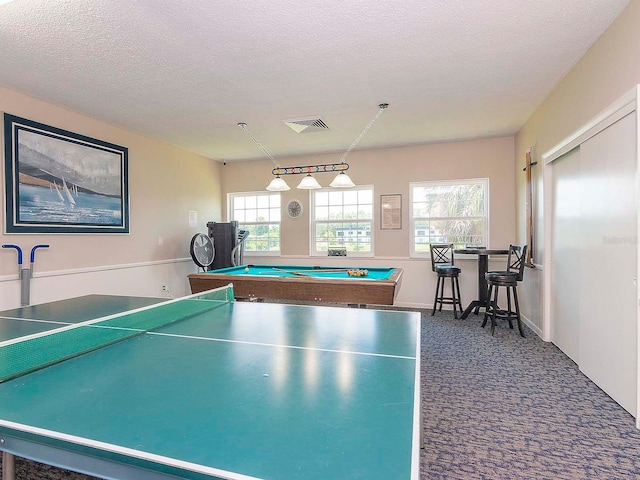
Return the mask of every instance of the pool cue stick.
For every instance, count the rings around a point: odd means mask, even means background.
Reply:
[[[355,270],[351,268],[336,268],[334,269],[314,269],[310,271],[313,272],[345,272],[351,270]]]
[[[276,267],[272,267],[272,269],[278,271],[295,275],[304,276],[306,277],[311,275],[303,273],[298,272],[294,272],[283,269],[282,269]]]
[[[339,272],[344,273],[355,269],[349,269],[343,268],[345,269],[313,269],[308,271],[308,274],[307,272],[297,271],[286,271],[293,274],[299,274],[303,275],[312,276],[316,273],[322,273]]]
[[[527,149],[525,156],[526,167],[522,169],[526,174],[525,182],[526,182],[525,204],[526,218],[526,234],[529,247],[525,261],[528,265],[533,264],[533,255],[535,251],[535,247],[534,243],[535,239],[534,229],[533,206],[532,168],[539,162],[532,162],[531,153],[534,147],[532,146]]]

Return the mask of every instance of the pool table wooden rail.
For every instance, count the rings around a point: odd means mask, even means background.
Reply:
[[[197,293],[233,283],[235,298],[239,299],[258,300],[262,299],[355,304],[392,305],[399,289],[403,273],[403,268],[394,268],[389,278],[384,280],[361,278],[350,278],[342,279],[322,277],[302,276],[251,276],[208,273],[188,274],[192,294]]]

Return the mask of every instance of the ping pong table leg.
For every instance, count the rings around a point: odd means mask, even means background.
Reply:
[[[15,460],[14,455],[6,452],[2,452],[2,480],[15,480]]]
[[[420,449],[424,449],[425,448],[424,429],[424,416],[421,407],[420,418],[420,426],[419,430],[420,434]]]
[[[420,441],[420,449],[424,449],[425,447],[424,430],[424,415],[422,405],[422,392],[422,382],[420,382],[419,388],[420,408],[420,412],[419,419],[420,423],[419,427]]]

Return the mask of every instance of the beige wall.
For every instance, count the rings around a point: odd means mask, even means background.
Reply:
[[[409,182],[474,178],[489,178],[490,190],[490,246],[505,246],[514,241],[515,231],[514,136],[488,139],[359,151],[352,152],[347,160],[350,165],[349,175],[357,185],[373,185],[376,199],[374,239],[375,257],[357,260],[357,266],[392,266],[404,269],[404,276],[395,303],[399,306],[425,308],[432,306],[436,277],[432,272],[428,258],[410,258]],[[296,221],[284,215],[282,219],[282,258],[246,256],[247,263],[275,263],[316,264],[318,259],[309,258],[309,193],[295,188],[302,177],[298,175],[285,177],[292,190],[282,193],[283,206],[294,197],[303,202],[305,214]],[[226,209],[226,194],[232,192],[264,191],[271,178],[272,164],[268,159],[227,164],[222,170],[224,203]],[[383,194],[402,194],[402,230],[380,230],[379,225],[379,197]],[[462,267],[461,287],[464,304],[477,297],[477,259],[460,259],[455,262]],[[280,159],[281,166],[298,166],[338,162],[339,153]],[[325,257],[324,264],[340,266],[354,265],[353,257]],[[326,173],[316,175],[320,185],[327,186],[335,175]],[[503,268],[505,259],[497,256],[490,268]]]
[[[524,165],[525,150],[530,146],[535,146],[533,161],[540,161],[543,154],[575,131],[640,82],[640,19],[640,0],[632,0],[627,7],[553,91],[526,123],[516,137],[516,170],[518,238],[525,240],[525,178],[521,170]],[[523,307],[526,315],[537,325],[541,325],[542,305],[541,270],[528,272],[524,286]],[[536,241],[537,263],[542,263],[542,255],[545,250],[542,233],[542,175],[540,164],[534,171],[537,196]]]
[[[221,208],[220,173],[221,165],[217,162],[126,130],[106,124],[91,118],[0,87],[0,111],[5,112],[112,143],[127,147],[129,155],[130,235],[78,234],[46,235],[0,234],[0,242],[20,245],[27,254],[35,243],[48,243],[51,249],[38,251],[35,269],[37,273],[159,261],[189,257],[189,240],[194,233],[206,231],[206,221],[220,220]],[[1,250],[0,276],[12,276],[17,273],[15,250]],[[198,228],[189,228],[188,213],[191,209],[198,212]],[[159,246],[158,237],[163,237],[163,245]],[[4,208],[1,219],[4,224]]]
[[[514,142],[514,137],[497,138],[394,148],[356,151],[351,153],[347,160],[350,165],[349,175],[357,185],[373,185],[376,198],[374,243],[376,257],[408,257],[410,249],[409,212],[409,183],[419,181],[477,178],[490,178],[490,245],[500,247],[513,242],[515,233]],[[299,199],[304,205],[304,216],[298,220],[292,220],[285,215],[282,219],[282,255],[309,255],[309,193],[295,188],[302,177],[297,175],[284,177],[292,189],[282,194],[283,205],[293,198]],[[224,202],[226,210],[226,193],[242,191],[264,191],[271,178],[272,163],[268,160],[229,163],[222,170]],[[379,225],[379,197],[383,194],[402,194],[402,230],[380,230]],[[336,163],[340,157],[339,153],[282,159],[281,166],[288,166]],[[335,176],[327,173],[315,175],[321,185],[327,186]]]

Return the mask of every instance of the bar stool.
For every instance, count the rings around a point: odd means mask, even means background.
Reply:
[[[512,317],[516,319],[519,331],[521,336],[525,337],[521,322],[521,318],[517,294],[517,283],[523,279],[527,247],[526,245],[522,247],[510,245],[507,263],[507,270],[503,271],[496,271],[488,272],[485,276],[488,286],[488,293],[487,298],[489,303],[486,308],[482,326],[484,328],[488,320],[491,319],[491,334],[494,334],[497,319],[507,319],[511,329],[513,329]],[[498,294],[500,287],[506,288],[507,302],[507,310],[501,310],[498,305]],[[513,297],[515,310],[512,309],[511,294]]]
[[[433,309],[431,316],[435,314],[436,309],[439,304],[439,312],[444,304],[448,304],[453,306],[454,318],[458,319],[457,312],[457,306],[462,314],[463,311],[459,286],[459,275],[461,271],[459,267],[454,266],[454,261],[453,244],[430,244],[432,270],[437,274],[437,282]],[[451,296],[445,296],[444,293],[445,282],[447,278],[451,278]]]

